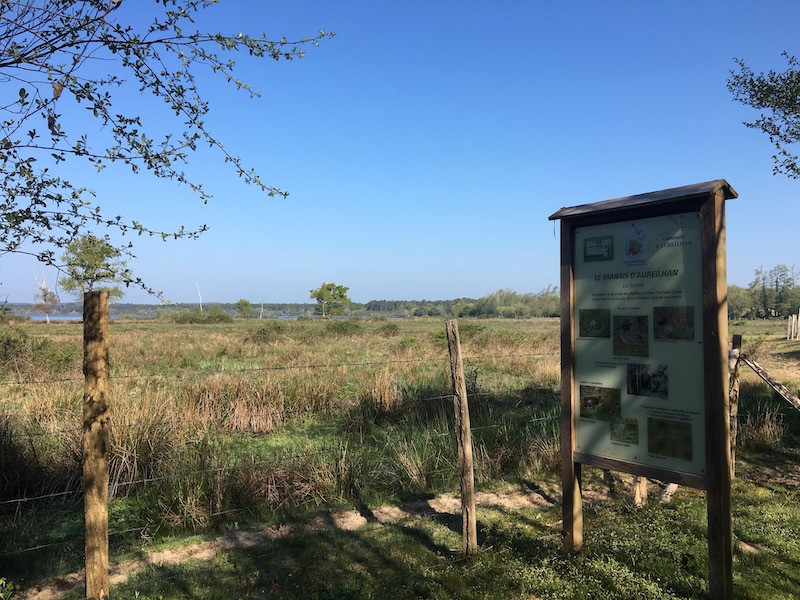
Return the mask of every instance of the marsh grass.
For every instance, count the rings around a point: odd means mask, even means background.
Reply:
[[[80,357],[81,347],[75,340],[65,343],[59,340],[34,335],[29,325],[0,323],[0,377],[7,379],[26,380],[44,380],[69,368]]]
[[[443,321],[315,320],[178,323],[167,321],[127,321],[111,323],[112,412],[110,453],[112,514],[130,514],[121,507],[136,504],[140,527],[163,532],[176,528],[199,532],[233,518],[240,519],[277,511],[298,510],[361,498],[395,498],[407,494],[431,493],[457,485],[451,387]],[[72,322],[48,325],[24,324],[6,327],[5,346],[20,357],[12,368],[0,373],[6,381],[27,380],[31,384],[6,386],[1,408],[0,435],[4,476],[2,499],[71,493],[60,500],[79,499],[82,386],[80,356],[82,328]],[[525,418],[553,409],[554,389],[541,396],[536,392],[551,385],[553,379],[536,373],[557,372],[557,358],[551,354],[558,333],[553,322],[521,321],[517,323],[467,322],[461,324],[474,426],[486,430],[477,434],[479,482],[550,465],[548,437],[558,432],[527,428]],[[24,546],[24,540],[8,538],[1,551]],[[526,355],[550,354],[531,363]],[[518,419],[508,416],[526,406]]]
[[[296,520],[311,511],[349,505],[371,506],[459,490],[452,395],[443,320],[363,321],[347,325],[338,320],[251,321],[228,323],[112,322],[111,530],[114,553],[132,552],[162,539],[261,521]],[[156,568],[123,588],[170,599],[175,588],[215,597],[246,597],[251,593],[287,598],[324,597],[443,597],[444,585],[454,597],[593,597],[597,595],[638,598],[699,597],[705,592],[702,498],[688,490],[674,505],[635,512],[628,501],[587,508],[587,551],[575,559],[560,559],[557,507],[530,512],[493,508],[479,512],[482,548],[496,547],[468,563],[458,563],[460,519],[445,514],[361,532],[327,532],[259,546],[253,553],[234,552],[209,565]],[[21,361],[0,375],[3,391],[0,407],[0,500],[70,492],[41,502],[2,505],[0,554],[11,579],[28,581],[79,567],[82,542],[80,494],[81,328],[73,324],[21,324],[11,343],[24,342],[23,348],[58,349],[57,361]],[[518,481],[555,480],[560,467],[558,323],[544,320],[495,321],[459,322],[467,378],[478,486],[492,487]],[[742,507],[747,523],[737,516],[737,536],[773,550],[756,556],[737,555],[738,564],[751,575],[800,562],[790,531],[797,530],[796,491],[737,480],[739,497],[759,497],[775,524],[763,527],[757,504]],[[742,384],[740,415],[744,461],[768,447],[782,453],[800,438],[798,421],[761,383],[747,379]],[[772,349],[781,348],[784,368],[796,351],[759,329],[763,365],[771,368]],[[788,589],[777,575],[761,590],[747,585],[744,597],[765,598]],[[18,550],[40,545],[47,548],[22,554]],[[21,377],[36,384],[11,384]]]

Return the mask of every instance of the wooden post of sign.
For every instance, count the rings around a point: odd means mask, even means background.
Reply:
[[[85,542],[85,597],[91,600],[100,600],[107,597],[109,589],[108,558],[108,491],[109,469],[108,455],[109,437],[109,397],[108,291],[89,291],[84,296],[84,352],[83,369],[85,377],[83,411],[83,482],[86,537]]]
[[[562,547],[565,554],[571,554],[580,550],[583,543],[583,512],[581,488],[581,464],[574,461],[576,437],[576,413],[573,409],[574,395],[573,367],[574,357],[574,274],[573,270],[574,244],[574,229],[566,219],[561,221],[561,360],[561,415],[571,415],[570,419],[561,417],[562,492]]]
[[[477,554],[477,535],[472,444],[468,401],[457,324],[456,320],[447,320],[446,325],[454,394],[455,424],[460,470],[462,505],[462,526],[465,557]]]
[[[709,573],[709,596],[715,600],[729,600],[733,597],[732,554],[733,535],[731,491],[731,463],[728,352],[728,321],[726,264],[725,197],[722,189],[701,206],[701,240],[704,270],[702,287],[703,293],[704,392],[705,396],[706,464]]]
[[[739,375],[739,361],[742,345],[742,334],[734,334],[732,340],[732,346],[729,355],[729,394],[730,418],[731,478],[735,478],[735,473],[736,465],[735,460],[738,429],[738,406],[740,382]]]

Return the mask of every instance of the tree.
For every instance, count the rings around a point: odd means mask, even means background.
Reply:
[[[252,303],[245,299],[239,299],[235,305],[237,310],[242,318],[248,318],[252,316],[254,310]]]
[[[81,301],[85,292],[103,288],[108,291],[110,300],[122,298],[123,294],[122,290],[119,286],[110,284],[129,282],[132,277],[125,260],[120,259],[121,251],[111,245],[107,239],[97,237],[91,234],[84,234],[68,242],[62,257],[64,264],[61,268],[64,274],[60,280],[61,289],[66,292],[74,294],[77,300]]]
[[[751,299],[750,295],[746,289],[736,285],[728,285],[728,313],[729,319],[738,319],[742,318],[750,313],[752,308]]]
[[[781,264],[767,271],[762,267],[755,270],[755,277],[748,287],[751,305],[755,310],[755,316],[765,318],[778,316],[783,317],[795,312],[800,308],[800,289],[797,284],[800,274],[795,266],[791,268]]]
[[[800,167],[797,154],[789,150],[793,145],[800,143],[800,63],[796,58],[785,52],[782,54],[788,63],[787,70],[780,72],[774,71],[755,73],[740,59],[735,60],[739,71],[732,71],[726,85],[736,101],[764,112],[755,121],[744,123],[747,127],[760,130],[768,135],[777,152],[773,157],[775,174],[782,173],[793,179],[800,177]]]
[[[352,302],[347,295],[349,287],[333,284],[335,283],[323,283],[319,288],[310,290],[310,297],[318,302],[314,312],[323,316],[323,317],[343,314],[346,306]]]
[[[203,122],[210,109],[201,91],[199,74],[205,69],[254,97],[256,93],[234,76],[235,61],[224,55],[240,52],[254,58],[291,59],[303,57],[306,48],[334,35],[324,32],[292,42],[245,35],[202,32],[194,27],[199,12],[213,6],[218,0],[150,0],[147,9],[143,0],[0,0],[0,72],[5,96],[0,103],[0,252],[30,253],[44,263],[55,265],[55,248],[63,248],[90,225],[102,225],[125,232],[173,237],[194,237],[206,229],[159,232],[131,218],[107,213],[84,182],[67,179],[65,165],[84,162],[101,171],[112,163],[186,185],[204,202],[211,198],[199,182],[183,171],[192,152],[203,146],[214,148],[242,179],[272,196],[287,196],[284,191],[266,184],[235,155],[231,154]],[[126,94],[138,100],[121,102]]]
[[[35,312],[42,312],[45,316],[47,324],[49,321],[49,315],[55,312],[60,305],[60,301],[56,291],[48,287],[46,275],[45,274],[40,282],[37,277],[38,290],[34,296],[34,305],[31,309]]]

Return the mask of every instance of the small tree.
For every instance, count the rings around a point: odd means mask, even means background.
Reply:
[[[47,324],[49,321],[49,315],[55,312],[60,305],[60,301],[56,291],[48,287],[46,275],[44,275],[41,281],[36,278],[38,290],[34,296],[34,302],[33,311],[38,312],[42,312],[45,316]]]
[[[97,237],[91,234],[87,234],[78,237],[68,243],[62,258],[64,262],[63,270],[65,274],[61,279],[61,288],[66,292],[74,294],[77,300],[81,301],[85,292],[100,289],[108,290],[110,299],[120,299],[124,293],[118,285],[97,285],[104,283],[109,284],[122,283],[130,280],[130,272],[125,261],[120,259],[121,251],[111,245],[107,239]]]
[[[332,283],[323,283],[319,288],[310,290],[310,297],[318,302],[314,312],[324,317],[343,314],[346,306],[352,302],[347,295],[348,287],[339,285]]]
[[[245,299],[241,299],[236,302],[235,306],[237,310],[242,318],[250,318],[254,311],[252,303]]]
[[[751,313],[752,306],[751,301],[751,296],[747,289],[741,287],[736,285],[728,285],[728,311],[729,319],[739,319]]]

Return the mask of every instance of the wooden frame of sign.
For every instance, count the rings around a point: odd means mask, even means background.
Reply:
[[[725,201],[738,195],[724,179],[561,209],[549,218],[561,221],[561,433],[563,505],[563,548],[566,553],[578,552],[583,540],[581,466],[585,464],[707,490],[707,501],[710,597],[732,598],[732,530],[728,393]]]

